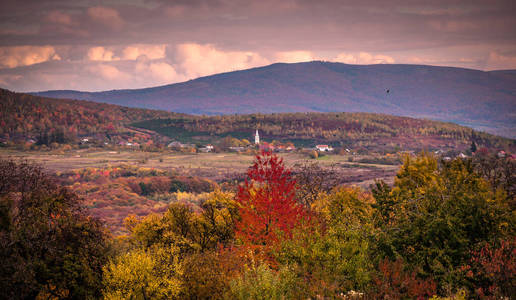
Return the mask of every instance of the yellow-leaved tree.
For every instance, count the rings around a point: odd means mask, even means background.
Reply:
[[[173,299],[177,297],[181,289],[181,279],[182,270],[181,265],[178,259],[177,248],[171,247],[167,248],[154,246],[148,249],[135,249],[121,255],[110,261],[104,268],[104,299]]]

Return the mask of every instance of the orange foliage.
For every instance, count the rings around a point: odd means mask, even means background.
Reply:
[[[430,279],[418,279],[415,271],[409,272],[405,270],[403,262],[399,259],[393,262],[386,259],[379,264],[380,275],[373,279],[376,289],[374,297],[378,299],[401,299],[405,298],[416,299],[426,299],[436,294],[436,283]]]

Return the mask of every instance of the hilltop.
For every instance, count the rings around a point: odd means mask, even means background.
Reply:
[[[43,96],[87,100],[136,107],[156,109],[193,114],[234,114],[296,112],[370,112],[430,119],[451,122],[514,138],[516,130],[516,72],[511,70],[486,72],[468,69],[419,65],[353,65],[317,61],[313,62],[288,64],[280,63],[263,67],[225,73],[200,78],[181,83],[143,89],[106,91],[102,92],[50,91],[34,93]]]
[[[199,116],[187,115],[177,118],[166,118],[136,122],[132,126],[154,131],[178,141],[189,143],[214,143],[228,137],[251,140],[254,135],[255,129],[259,129],[262,140],[269,142],[291,143],[298,147],[312,147],[317,144],[328,144],[335,147],[361,149],[366,152],[395,152],[403,150],[419,151],[424,150],[452,150],[463,151],[469,149],[472,142],[479,146],[499,149],[514,150],[516,144],[513,140],[477,131],[473,129],[452,123],[381,114],[363,113],[275,113],[271,114],[257,114],[214,116]]]
[[[101,136],[100,140],[116,140],[119,135],[123,133],[130,136],[135,136],[135,131],[128,127],[129,123],[156,118],[173,117],[182,115],[162,111],[145,109],[131,108],[108,104],[77,100],[54,99],[45,97],[33,96],[28,94],[16,93],[0,88],[0,138],[17,143],[29,140],[48,145],[53,142],[63,144],[77,141],[78,137]]]

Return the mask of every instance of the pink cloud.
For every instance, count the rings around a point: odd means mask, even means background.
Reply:
[[[45,19],[50,22],[63,25],[71,25],[72,23],[72,19],[70,15],[62,12],[60,11],[52,11],[48,13]]]
[[[89,60],[94,61],[108,61],[119,60],[119,58],[114,55],[113,51],[112,51],[100,46],[96,47],[93,47],[88,50],[87,56]]]
[[[480,24],[469,21],[447,20],[433,20],[428,22],[429,26],[439,31],[450,32],[458,32],[468,30],[473,30],[478,29],[480,28]]]
[[[366,52],[361,52],[357,53],[340,53],[333,61],[340,62],[350,64],[391,64],[395,62],[394,58],[386,55],[378,54],[373,54]]]
[[[88,67],[88,70],[92,73],[96,75],[98,75],[107,80],[114,81],[126,81],[131,78],[130,77],[129,75],[122,72],[117,68],[114,66],[106,64],[98,64],[100,65],[96,65]]]
[[[161,84],[166,84],[174,82],[182,81],[186,79],[183,75],[178,74],[175,68],[171,65],[165,62],[153,62],[149,60],[144,59],[140,59],[137,63],[135,67],[135,73],[139,75],[139,77],[144,77],[153,81],[156,85]]]
[[[101,6],[94,7],[88,8],[87,13],[90,18],[94,21],[102,24],[108,27],[113,30],[118,30],[123,27],[125,23],[120,16],[118,11],[112,8],[105,7]]]
[[[139,56],[144,56],[151,60],[165,58],[166,54],[166,45],[162,44],[163,45],[147,45],[142,44],[138,45],[133,45],[125,47],[122,53],[122,58],[129,60],[136,60]]]
[[[44,62],[51,60],[60,60],[61,58],[56,52],[55,48],[52,46],[16,46],[12,47],[0,47],[0,67],[7,68],[13,68],[21,66],[26,66]]]
[[[213,45],[209,44],[201,44],[190,43],[186,44],[181,44],[177,46],[176,60],[181,69],[188,78],[193,78],[223,72],[231,71],[266,65],[270,62],[258,53],[250,51],[225,51],[217,48]]]
[[[488,70],[497,70],[512,69],[516,69],[516,56],[509,56],[501,54],[495,51],[491,51],[493,52],[490,52],[487,59],[486,66],[485,68]]]
[[[280,62],[291,63],[302,62],[311,61],[315,60],[314,55],[311,51],[285,51],[283,52],[278,52],[274,55],[275,61]]]

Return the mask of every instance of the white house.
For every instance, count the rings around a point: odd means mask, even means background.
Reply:
[[[333,151],[333,148],[331,146],[325,145],[316,145],[316,150],[323,152],[326,152]]]
[[[212,152],[214,148],[213,145],[207,144],[209,145],[207,145],[203,147],[198,149],[201,152],[205,153]]]

